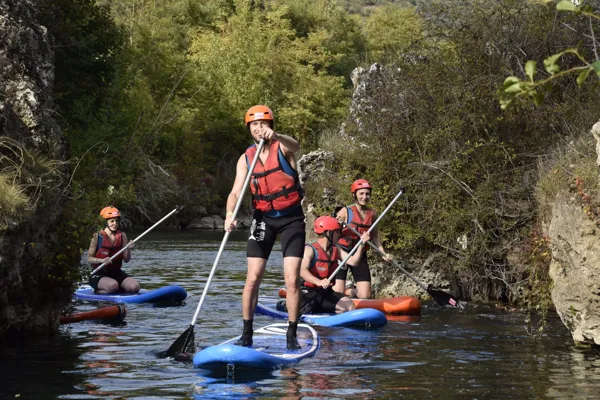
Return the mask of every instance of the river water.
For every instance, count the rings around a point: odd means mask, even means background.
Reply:
[[[315,357],[303,360],[294,367],[271,372],[214,377],[193,368],[191,364],[157,357],[158,353],[167,349],[189,326],[222,239],[222,232],[150,233],[135,245],[132,261],[124,267],[148,290],[172,283],[183,286],[190,295],[183,306],[160,308],[145,304],[128,306],[126,319],[120,323],[81,322],[62,326],[58,338],[30,341],[19,346],[0,350],[0,398],[39,399],[206,399],[214,398],[311,399],[485,399],[598,398],[600,391],[600,353],[574,349],[569,334],[556,315],[551,315],[543,337],[537,342],[529,338],[522,313],[501,311],[489,306],[469,305],[466,311],[439,307],[432,303],[424,303],[421,317],[397,318],[382,329],[370,331],[341,328],[316,328],[321,335],[321,347]],[[241,333],[241,293],[245,277],[245,233],[235,232],[230,238],[203,306],[194,332],[199,346],[216,344]],[[280,248],[276,247],[269,261],[260,295],[275,295],[283,280]],[[103,305],[76,301],[76,311],[87,311]],[[256,315],[255,328],[279,321]]]

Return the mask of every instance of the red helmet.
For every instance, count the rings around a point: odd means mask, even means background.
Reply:
[[[358,190],[363,189],[367,189],[372,190],[372,188],[370,184],[367,180],[363,179],[359,179],[355,181],[354,181],[350,189],[352,194],[353,194]]]
[[[105,219],[109,219],[114,218],[121,217],[121,215],[118,209],[112,206],[108,206],[103,208],[100,212],[100,216]]]
[[[257,105],[252,107],[246,112],[245,117],[245,124],[247,125],[251,122],[257,120],[268,120],[274,123],[274,119],[272,111],[266,106],[262,105]]]
[[[338,220],[330,216],[321,216],[316,219],[314,223],[314,232],[318,234],[322,234],[326,231],[332,231],[341,229],[340,222],[339,224]]]

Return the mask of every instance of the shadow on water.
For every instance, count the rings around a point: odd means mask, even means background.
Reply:
[[[18,398],[23,399],[46,398],[56,398],[64,394],[66,388],[74,388],[82,385],[86,378],[84,375],[64,373],[65,369],[73,369],[79,362],[80,355],[86,351],[82,348],[83,340],[62,335],[51,339],[31,340],[24,342],[13,344],[9,347],[0,349],[0,373],[2,377],[0,387],[0,398]]]
[[[136,245],[132,261],[124,266],[147,290],[175,283],[187,289],[188,297],[182,306],[156,307],[145,304],[128,304],[126,320],[121,324],[86,321],[61,327],[59,336],[51,340],[39,340],[0,350],[0,398],[37,398],[87,399],[157,398],[164,399],[246,398],[285,399],[315,398],[324,399],[361,399],[432,398],[436,399],[529,398],[596,398],[600,388],[600,356],[596,351],[575,350],[569,334],[556,315],[551,315],[542,340],[532,341],[526,332],[523,313],[501,311],[492,307],[471,305],[464,311],[424,303],[421,317],[392,316],[386,326],[375,331],[316,327],[321,336],[321,347],[314,357],[303,360],[292,368],[273,371],[235,371],[233,375],[216,375],[194,369],[190,363],[158,358],[189,326],[222,239],[222,232],[151,233]],[[241,334],[241,296],[246,268],[244,240],[246,233],[240,232],[227,245],[194,329],[197,349],[212,345]],[[281,252],[277,245],[269,261],[261,289],[261,295],[276,296],[283,280]],[[103,306],[99,303],[73,302],[74,311],[88,311]],[[257,314],[255,328],[278,321]]]

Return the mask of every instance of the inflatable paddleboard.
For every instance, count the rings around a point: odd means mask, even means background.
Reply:
[[[84,321],[89,320],[112,320],[121,321],[125,318],[126,314],[126,309],[125,305],[114,305],[90,311],[69,314],[60,316],[60,324],[65,324]]]
[[[252,348],[233,345],[239,336],[217,345],[208,347],[195,354],[193,358],[193,367],[205,369],[226,371],[233,368],[274,369],[289,365],[294,364],[305,358],[313,356],[319,348],[319,336],[313,328],[304,324],[299,324],[297,328],[297,339],[301,348],[293,351],[286,350],[286,340],[287,324],[279,323],[263,327],[254,331]]]
[[[387,318],[381,311],[373,309],[365,308],[363,309],[350,311],[339,314],[305,314],[300,317],[300,321],[308,324],[331,327],[375,328],[383,326],[387,324]],[[288,313],[277,309],[275,301],[262,299],[258,303],[256,309],[257,313],[277,318],[288,319]]]
[[[421,315],[421,303],[417,298],[409,296],[398,296],[398,297],[379,299],[352,299],[357,309],[370,308],[376,309],[385,313],[385,314],[406,315]],[[286,297],[286,288],[279,289],[278,295],[281,299]]]
[[[152,290],[146,290],[142,289],[139,293],[135,294],[122,293],[108,294],[98,294],[89,286],[76,290],[74,294],[75,298],[82,300],[95,301],[106,301],[118,303],[145,303],[178,304],[187,298],[187,292],[181,286],[175,285],[171,285]]]

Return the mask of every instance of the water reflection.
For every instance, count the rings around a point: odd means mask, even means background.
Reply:
[[[169,284],[178,284],[188,291],[189,297],[182,306],[158,308],[143,304],[128,306],[127,316],[123,324],[108,324],[97,321],[87,321],[63,326],[60,337],[50,340],[31,341],[19,347],[0,349],[0,398],[14,398],[18,393],[23,398],[158,398],[163,399],[246,398],[289,399],[312,398],[326,399],[467,398],[595,398],[600,389],[600,358],[597,352],[574,350],[569,335],[557,316],[552,317],[540,342],[532,342],[525,331],[524,314],[473,304],[465,311],[441,308],[433,304],[424,304],[421,317],[392,316],[387,326],[375,331],[316,327],[321,335],[321,348],[315,356],[284,370],[219,376],[193,369],[191,364],[157,357],[160,352],[166,350],[189,326],[222,239],[222,232],[200,233],[151,233],[136,245],[136,254],[126,268],[148,290]],[[241,299],[246,267],[244,242],[230,241],[227,245],[195,327],[196,345],[200,347],[216,344],[239,334],[242,328]],[[275,296],[283,281],[281,253],[276,247],[268,264],[260,294]],[[74,304],[75,311],[88,311],[103,305],[80,302]],[[254,326],[263,326],[277,321],[257,314]]]

